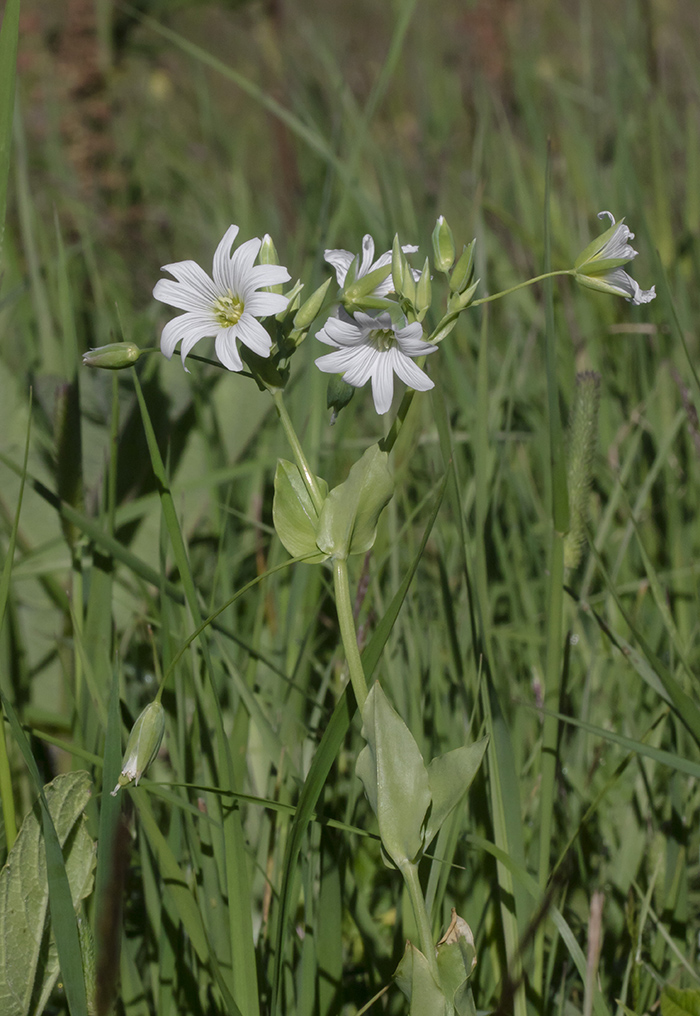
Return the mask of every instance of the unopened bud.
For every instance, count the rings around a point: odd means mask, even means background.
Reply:
[[[432,239],[434,262],[436,270],[446,273],[451,269],[454,263],[455,255],[455,246],[452,232],[445,218],[441,214],[438,218],[432,234]]]
[[[465,246],[462,253],[455,266],[451,276],[449,285],[451,293],[461,293],[468,287],[471,281],[473,270],[473,257],[476,240],[474,238],[471,243]]]
[[[300,331],[307,331],[317,316],[323,304],[329,285],[332,280],[329,278],[305,301],[298,311],[294,319],[294,329]]]
[[[426,257],[423,270],[416,285],[416,294],[415,305],[416,311],[420,314],[424,314],[430,307],[432,300],[432,290],[431,283],[429,259]]]
[[[124,755],[122,769],[116,785],[110,795],[115,796],[121,787],[126,786],[132,782],[137,786],[142,775],[154,760],[160,748],[165,728],[165,713],[162,704],[155,700],[146,706],[135,722],[130,734]]]
[[[276,266],[280,264],[278,253],[272,239],[269,234],[265,234],[263,238],[259,254],[259,261],[261,265],[274,265]],[[281,284],[267,287],[265,291],[282,294],[283,288]]]
[[[143,351],[134,342],[118,342],[91,349],[83,354],[82,361],[84,366],[114,370],[123,369],[132,365],[137,361]]]

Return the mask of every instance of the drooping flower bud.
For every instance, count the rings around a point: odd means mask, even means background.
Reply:
[[[99,347],[91,349],[83,354],[82,361],[84,366],[115,370],[124,369],[134,364],[138,359],[143,351],[134,342],[116,342]]]
[[[154,700],[146,706],[136,720],[129,736],[123,759],[122,769],[116,785],[110,795],[115,796],[121,787],[126,786],[132,782],[137,786],[142,775],[154,760],[159,750],[165,729],[165,711],[160,701]]]

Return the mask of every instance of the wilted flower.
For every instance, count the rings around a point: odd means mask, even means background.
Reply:
[[[392,252],[388,251],[374,261],[375,245],[372,236],[367,234],[363,237],[362,246],[362,256],[356,271],[355,281],[374,271],[391,264],[392,258]],[[334,249],[325,249],[324,258],[335,270],[338,285],[343,288],[346,277],[355,255],[346,250]],[[393,284],[391,272],[386,279],[376,286],[371,295],[375,297],[384,297],[393,291]],[[419,249],[414,245],[404,245],[401,249],[406,253],[413,253]],[[420,272],[413,272],[416,279],[420,277]]]
[[[582,285],[604,292],[623,296],[635,305],[647,303],[656,297],[655,286],[644,292],[633,278],[620,267],[637,256],[638,252],[626,242],[635,237],[622,220],[617,221],[609,211],[600,211],[598,218],[610,217],[611,226],[608,230],[589,244],[576,260],[574,267],[576,278]]]
[[[165,728],[165,713],[161,703],[154,700],[145,707],[135,722],[130,734],[124,754],[122,769],[117,783],[110,795],[115,796],[121,787],[125,786],[133,781],[137,786],[142,775],[154,760],[160,748]]]
[[[231,225],[216,249],[213,261],[213,281],[195,261],[184,261],[163,266],[177,281],[159,279],[153,291],[154,298],[187,312],[166,323],[161,336],[161,350],[168,358],[172,356],[178,341],[182,340],[181,355],[184,367],[187,355],[202,337],[216,337],[215,350],[219,361],[231,371],[241,371],[243,365],[237,346],[238,339],[261,357],[268,357],[272,342],[270,335],[256,319],[276,314],[286,309],[288,298],[278,293],[259,292],[260,288],[278,285],[291,280],[288,271],[281,265],[253,265],[262,244],[259,238],[248,240],[231,254],[231,248],[239,231],[237,225]]]
[[[355,387],[362,387],[371,377],[373,398],[376,410],[381,416],[390,409],[393,396],[394,373],[411,388],[421,391],[430,390],[435,384],[411,359],[435,352],[438,347],[424,341],[422,325],[417,321],[398,329],[387,312],[374,316],[358,311],[350,321],[331,317],[316,335],[317,339],[337,349],[315,360],[320,370],[327,373],[342,373],[345,382]]]

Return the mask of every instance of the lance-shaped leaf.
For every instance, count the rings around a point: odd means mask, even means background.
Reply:
[[[411,943],[407,942],[404,954],[394,974],[397,985],[410,1003],[409,1016],[451,1016],[452,1011],[440,985],[436,983],[424,954]]]
[[[346,481],[333,489],[327,496],[320,514],[316,540],[317,546],[325,555],[343,559],[350,554],[366,553],[374,543],[379,516],[393,494],[394,485],[388,466],[388,455],[376,444],[368,448],[363,455],[352,467]]]
[[[319,554],[316,540],[319,518],[310,495],[297,466],[289,461],[280,458],[277,465],[274,482],[273,521],[278,535],[286,550],[294,557],[302,556],[314,553],[313,557],[307,559],[307,563],[317,563],[326,559],[327,554]],[[328,486],[322,478],[316,477],[317,482],[323,496],[328,493]]]
[[[368,743],[357,758],[356,773],[362,782],[370,804],[377,817],[383,848],[397,866],[413,862],[420,857],[424,846],[422,829],[426,813],[430,804],[430,791],[427,771],[417,744],[405,723],[390,704],[379,683],[375,682],[368,695],[362,713],[363,722],[362,733]]]
[[[661,995],[660,1004],[662,1016],[700,1016],[700,991],[696,989],[680,989],[667,983]]]
[[[43,1013],[59,972],[56,947],[51,937],[48,917],[49,893],[41,818],[37,807],[27,815],[0,876],[0,1012],[5,1016],[24,1016]],[[88,773],[80,771],[61,775],[45,788],[48,805],[64,855],[71,895],[75,909],[91,893],[95,860],[94,842],[87,832],[87,822],[83,812],[90,796],[92,784]]]
[[[471,745],[458,748],[432,760],[427,768],[432,805],[426,824],[424,834],[426,846],[430,843],[441,827],[445,820],[467,792],[482,761],[488,742],[488,736]]]
[[[468,981],[476,965],[476,952],[473,934],[468,924],[453,909],[450,927],[437,945],[437,960],[442,990],[458,1016],[477,1016],[471,990]]]

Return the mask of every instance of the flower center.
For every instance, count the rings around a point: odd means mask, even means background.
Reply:
[[[369,342],[380,352],[385,352],[396,345],[395,332],[391,329],[372,329],[369,334]]]
[[[239,297],[235,296],[229,291],[226,295],[218,297],[214,303],[213,308],[214,313],[221,325],[225,327],[229,327],[235,325],[239,320],[244,310],[244,303]]]

